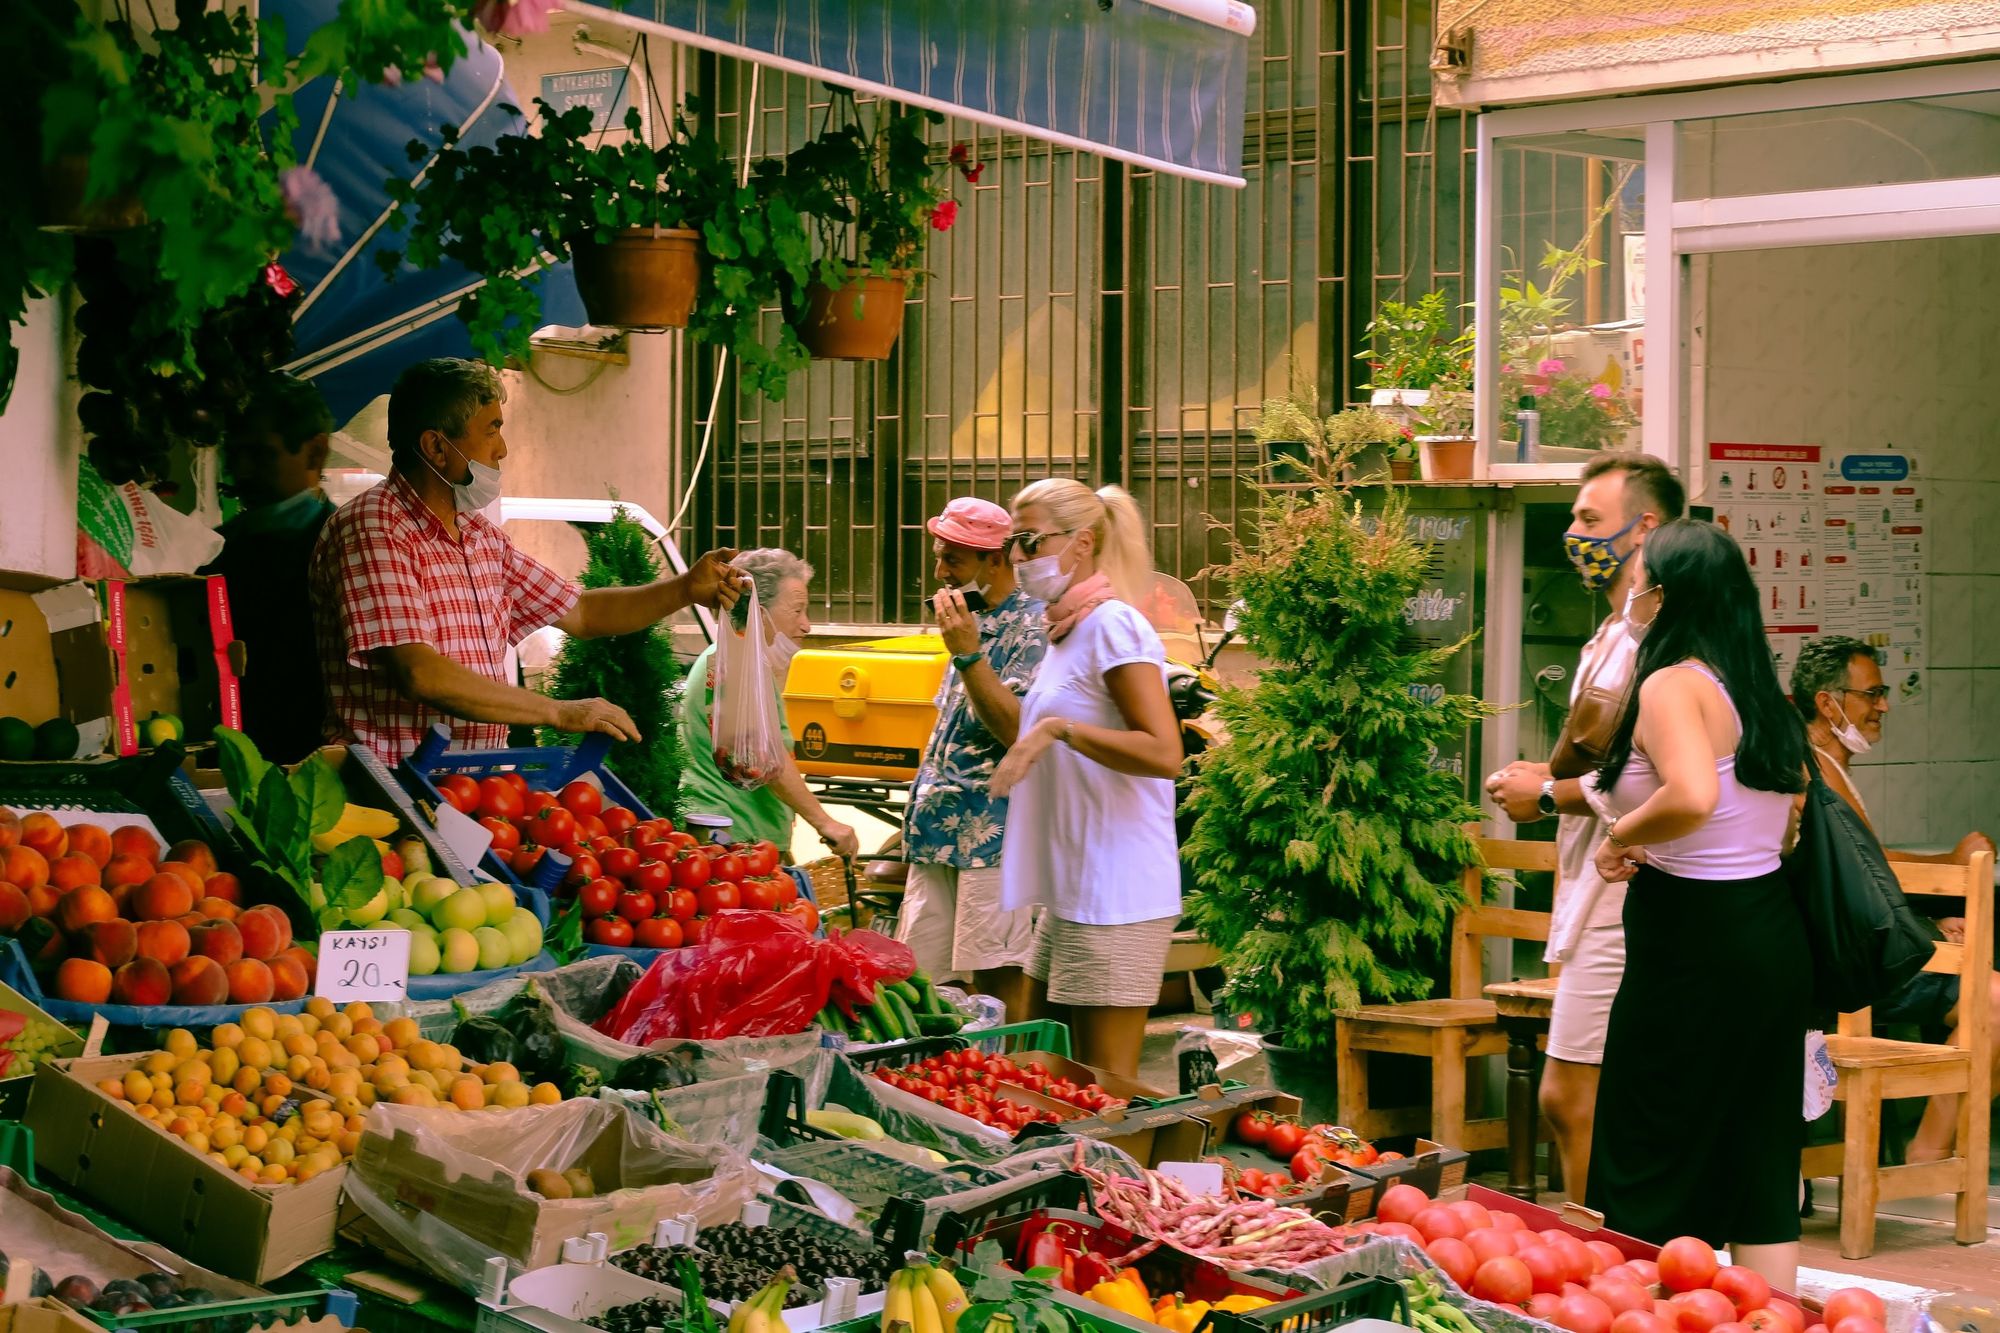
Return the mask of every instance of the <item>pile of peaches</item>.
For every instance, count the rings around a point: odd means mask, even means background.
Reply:
[[[315,965],[313,954],[293,944],[290,920],[275,906],[242,907],[242,887],[236,876],[220,869],[209,845],[192,839],[164,849],[147,827],[129,824],[110,830],[94,823],[63,824],[46,812],[19,813],[0,806],[0,933],[20,937],[52,997],[87,1004],[165,1005],[261,1004],[299,999],[310,989]]]

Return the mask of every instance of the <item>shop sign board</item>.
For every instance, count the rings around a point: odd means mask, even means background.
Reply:
[[[1407,513],[1407,533],[1412,540],[1425,548],[1429,558],[1419,590],[1405,602],[1404,617],[1417,643],[1425,648],[1441,648],[1461,641],[1481,627],[1481,615],[1477,597],[1486,538],[1485,509],[1412,507]],[[1411,687],[1417,697],[1439,703],[1448,694],[1480,694],[1480,686],[1475,674],[1479,650],[1475,643],[1449,658],[1438,678]],[[1476,769],[1477,729],[1469,727],[1454,744],[1440,748],[1431,758],[1432,767],[1467,785]],[[1362,521],[1371,530],[1377,516],[1365,515]]]

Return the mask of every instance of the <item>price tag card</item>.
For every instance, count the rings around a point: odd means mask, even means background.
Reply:
[[[1162,1162],[1156,1167],[1160,1174],[1176,1180],[1188,1189],[1191,1194],[1200,1195],[1218,1194],[1222,1192],[1224,1181],[1223,1166],[1214,1162]]]
[[[314,994],[337,1003],[407,1000],[411,932],[400,929],[331,931],[321,935]]]
[[[476,821],[451,806],[441,804],[436,811],[436,826],[439,833],[452,851],[466,868],[476,867],[492,843],[492,834]]]

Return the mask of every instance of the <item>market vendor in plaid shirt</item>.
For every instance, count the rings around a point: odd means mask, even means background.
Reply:
[[[623,742],[641,739],[625,708],[605,699],[555,700],[506,680],[508,650],[536,630],[553,625],[572,636],[591,638],[633,633],[693,604],[727,608],[738,597],[743,578],[728,566],[733,551],[711,551],[683,575],[641,586],[581,589],[517,548],[499,527],[478,513],[500,498],[500,465],[509,452],[502,434],[504,390],[496,373],[481,363],[433,358],[406,369],[391,394],[388,418],[392,473],[328,520],[314,549],[310,578],[332,738],[366,745],[388,764],[406,757],[437,722],[451,727],[454,749],[504,748],[510,724],[545,726],[571,733],[601,732]]]

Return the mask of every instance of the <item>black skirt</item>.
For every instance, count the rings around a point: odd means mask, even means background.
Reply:
[[[1810,1009],[1811,971],[1807,939],[1792,890],[1781,872],[1737,882],[1686,879],[1647,866],[1631,880],[1624,906],[1627,967],[1610,1015],[1595,1117],[1587,1202],[1615,1230],[1658,1244],[1686,1234],[1716,1245],[1790,1243],[1801,1235],[1797,1204],[1803,1134],[1804,1038]]]

